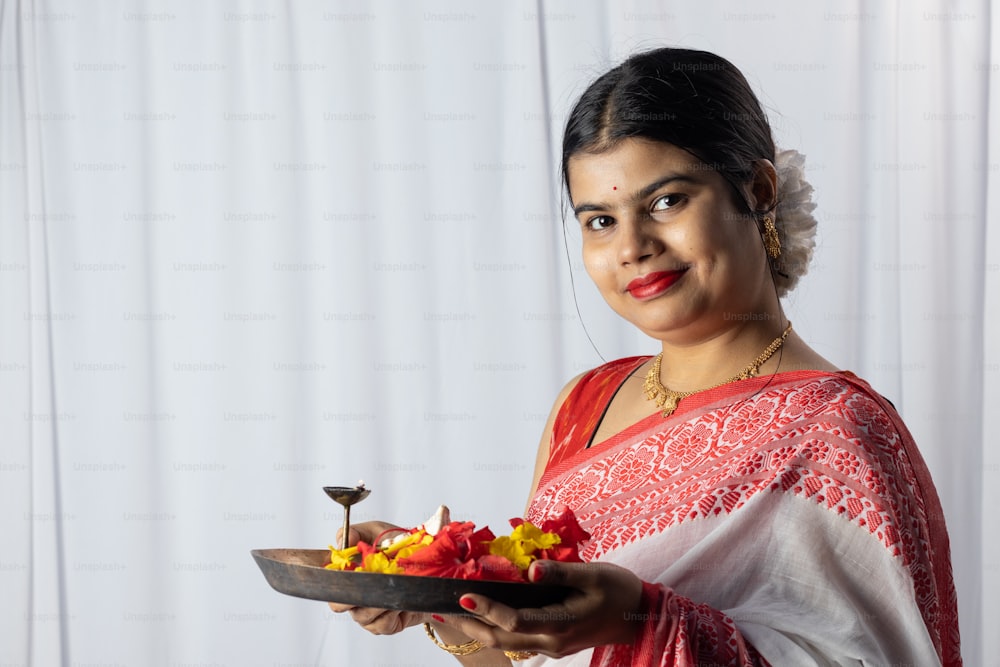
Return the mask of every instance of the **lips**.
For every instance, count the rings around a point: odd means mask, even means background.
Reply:
[[[666,291],[682,277],[687,270],[681,270],[662,272],[654,272],[635,278],[627,285],[626,290],[635,298],[642,300],[648,299],[659,295]]]

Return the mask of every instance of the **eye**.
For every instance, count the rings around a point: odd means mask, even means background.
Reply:
[[[655,213],[665,211],[678,205],[685,199],[684,195],[678,194],[666,194],[654,200],[650,209],[650,213]]]
[[[583,225],[586,230],[591,231],[600,231],[608,228],[614,224],[614,219],[611,217],[602,215],[600,216],[595,216],[584,221]]]

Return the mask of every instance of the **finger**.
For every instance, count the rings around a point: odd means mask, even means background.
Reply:
[[[491,626],[497,626],[509,632],[517,632],[519,627],[518,611],[482,595],[466,594],[459,599],[459,604],[476,618]]]
[[[375,521],[371,521],[353,525],[350,529],[349,534],[348,545],[352,546],[356,545],[358,541],[364,541],[372,545],[383,532],[397,530],[405,531],[406,530],[387,522]],[[336,534],[337,546],[341,544],[343,532],[341,527]]]
[[[497,627],[505,633],[524,635],[538,635],[560,636],[566,634],[569,629],[580,620],[579,614],[575,612],[571,605],[557,604],[538,608],[527,608],[515,610],[509,610],[501,605],[499,610],[495,607],[480,617],[476,617],[484,622]]]
[[[390,611],[376,617],[375,619],[362,627],[373,634],[382,635],[395,634],[413,625],[419,624],[425,622],[425,615],[419,613]]]
[[[386,616],[397,613],[390,610],[371,608],[366,608],[357,607],[349,610],[351,618],[360,625],[367,626],[372,624]]]
[[[585,564],[579,563],[569,564],[548,560],[536,560],[530,566],[527,573],[529,581],[533,583],[543,583],[549,585],[559,585],[577,588],[585,588],[593,582],[596,576],[596,570],[603,565],[599,563],[589,563]]]
[[[405,628],[405,624],[402,619],[398,614],[383,614],[372,622],[361,626],[369,632],[376,635],[385,635],[396,634]]]
[[[343,604],[339,603],[331,602],[327,604],[334,613],[342,613],[348,611],[356,607],[353,605]]]
[[[348,547],[356,545],[362,538],[360,533],[356,529],[352,527],[349,531]],[[336,543],[335,541],[336,548],[340,549],[343,544],[343,528],[338,528],[336,534]]]

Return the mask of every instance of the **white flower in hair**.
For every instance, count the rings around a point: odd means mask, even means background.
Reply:
[[[778,202],[775,211],[775,224],[781,244],[781,254],[773,263],[776,270],[775,281],[779,296],[783,296],[793,289],[801,276],[805,275],[814,250],[817,222],[811,213],[817,206],[812,200],[813,188],[805,178],[805,156],[794,150],[777,150],[776,154],[775,167],[777,174]]]

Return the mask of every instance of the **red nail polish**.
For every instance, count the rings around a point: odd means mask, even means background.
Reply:
[[[431,616],[433,620],[434,620],[439,623],[445,623],[445,619],[441,616],[436,614],[432,614]]]
[[[471,611],[476,609],[476,604],[474,600],[467,598],[460,598],[459,603],[462,607]]]
[[[531,581],[536,582],[541,581],[544,575],[543,568],[541,562],[536,562],[533,566],[531,573]]]

